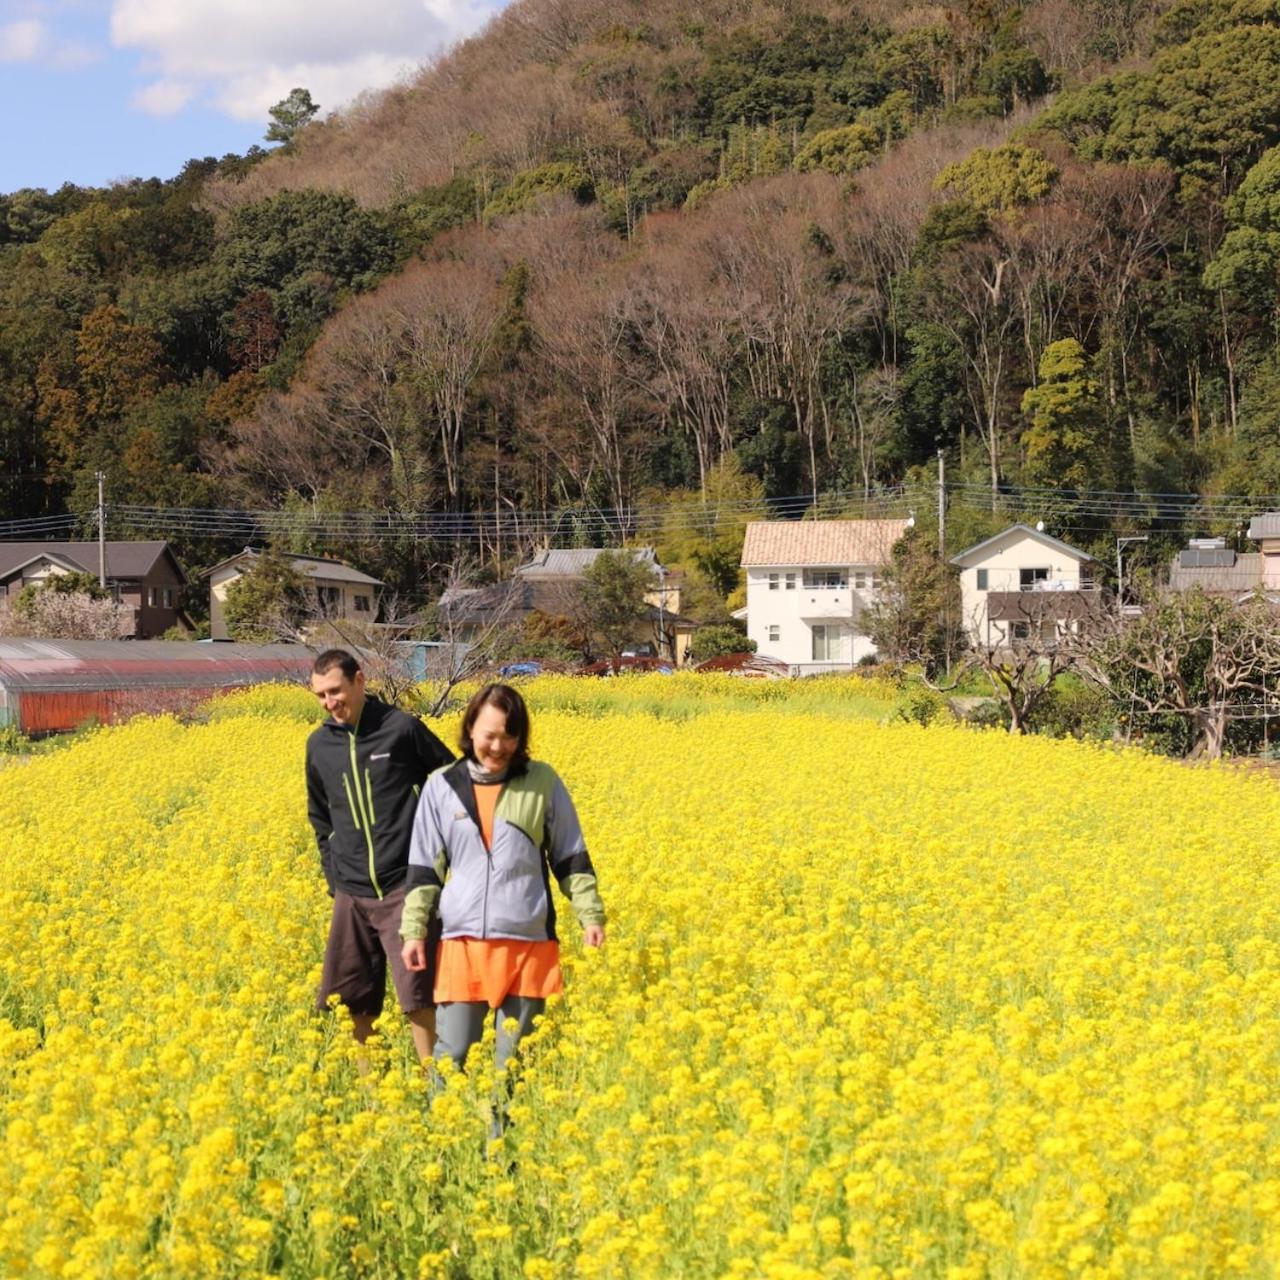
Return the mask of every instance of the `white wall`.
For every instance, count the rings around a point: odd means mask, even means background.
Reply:
[[[869,566],[846,567],[846,587],[804,587],[804,569],[784,566],[773,568],[747,568],[748,637],[756,641],[758,653],[798,668],[801,674],[850,669],[865,655],[874,654],[876,650],[867,636],[859,634],[859,619],[864,609],[876,598],[871,579],[880,572]],[[833,628],[836,633],[834,652],[825,660],[814,658],[814,627]],[[777,588],[770,589],[770,575],[776,575]],[[771,639],[771,628],[776,628],[777,639]],[[859,573],[865,585],[857,587]]]
[[[988,620],[986,604],[988,592],[1015,592],[1021,589],[1021,570],[1048,569],[1048,581],[1068,590],[1082,590],[1082,563],[1086,577],[1083,586],[1093,585],[1087,578],[1091,564],[1073,558],[1060,548],[1050,545],[1022,531],[1014,531],[992,543],[982,557],[960,571],[960,583],[964,623],[975,643],[983,646],[1004,644],[1007,640],[1006,625]],[[986,572],[986,590],[978,589],[979,571]]]

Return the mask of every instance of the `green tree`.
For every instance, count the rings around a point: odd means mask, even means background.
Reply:
[[[862,615],[861,628],[872,641],[882,659],[905,664],[920,664],[930,676],[949,666],[961,646],[963,634],[961,601],[956,573],[940,562],[936,536],[914,531],[894,545],[889,563],[885,568],[880,596]]]
[[[1048,345],[1039,361],[1039,384],[1023,393],[1021,409],[1031,423],[1021,436],[1025,459],[1024,475],[1029,484],[1049,488],[1083,489],[1090,486],[1105,467],[1103,433],[1104,417],[1099,384],[1089,373],[1088,359],[1078,340],[1069,337]]]
[[[233,640],[249,643],[267,643],[297,639],[311,609],[306,580],[283,554],[273,548],[268,548],[256,557],[246,572],[228,586],[224,614],[228,632]]]
[[[294,87],[286,97],[268,110],[272,120],[265,135],[265,140],[269,142],[280,142],[288,146],[292,144],[300,130],[306,126],[319,111],[319,105],[313,102],[310,92],[306,88]]]
[[[654,588],[655,575],[649,564],[636,558],[630,551],[602,551],[586,570],[580,593],[580,620],[582,627],[611,659],[615,671],[619,669],[619,656],[634,640],[650,618],[651,608],[644,597]]]
[[[1248,311],[1270,315],[1274,323],[1280,300],[1276,289],[1280,268],[1280,145],[1267,150],[1249,171],[1237,191],[1226,203],[1225,210],[1230,228],[1213,260],[1204,269],[1205,288],[1224,291]]]
[[[964,160],[944,168],[934,185],[940,190],[950,189],[976,209],[988,215],[1003,213],[1040,200],[1050,192],[1059,175],[1059,170],[1040,150],[1020,144],[1007,144],[993,149],[978,148]]]
[[[794,163],[796,169],[802,172],[821,170],[838,174],[849,174],[869,164],[876,159],[880,151],[882,139],[877,131],[865,124],[856,123],[822,131],[813,136],[797,153]]]
[[[741,627],[731,623],[702,626],[693,634],[689,652],[692,659],[699,662],[725,654],[752,653],[757,652],[757,642],[747,637]]]

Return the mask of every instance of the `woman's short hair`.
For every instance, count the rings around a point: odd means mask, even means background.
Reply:
[[[458,743],[465,757],[475,760],[472,737],[475,722],[484,706],[495,706],[505,716],[506,732],[518,740],[509,769],[517,773],[522,772],[529,761],[530,721],[526,704],[520,693],[511,686],[500,683],[490,683],[473,695],[464,711]]]

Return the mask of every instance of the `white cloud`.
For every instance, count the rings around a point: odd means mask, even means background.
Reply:
[[[117,48],[137,50],[156,82],[142,93],[147,94],[160,83],[190,86],[235,118],[266,120],[266,110],[296,86],[306,87],[325,111],[341,106],[365,90],[387,87],[447,45],[478,28],[503,0],[367,0],[363,5],[344,0],[128,0],[112,0],[111,39]]]
[[[43,23],[34,19],[24,19],[0,26],[0,62],[31,62],[40,57],[49,44],[49,33]]]
[[[175,115],[184,108],[194,95],[195,91],[191,85],[177,81],[159,80],[138,91],[132,99],[132,105],[147,114],[158,117],[165,117]]]

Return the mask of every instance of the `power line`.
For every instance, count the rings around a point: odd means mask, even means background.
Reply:
[[[409,512],[180,507],[126,503],[108,506],[108,519],[115,528],[177,536],[244,538],[297,535],[318,539],[361,541],[394,538],[413,540],[469,542],[508,539],[544,541],[649,537],[685,532],[710,532],[722,519],[797,519],[816,509],[811,493],[767,499],[712,501],[703,507],[688,503],[616,509],[589,507],[532,510],[428,511]],[[946,485],[946,499],[952,507],[977,513],[996,511],[1014,517],[1060,516],[1082,532],[1110,533],[1108,525],[1088,522],[1129,520],[1155,525],[1244,518],[1263,510],[1280,508],[1280,495],[1261,496],[1095,490],[1067,491],[1035,486],[1007,486],[994,490],[983,484],[962,481]],[[869,494],[846,490],[819,496],[816,515],[887,517],[934,511],[938,500],[932,485],[886,487]],[[0,522],[0,539],[45,538],[87,527],[87,518],[66,513]]]

